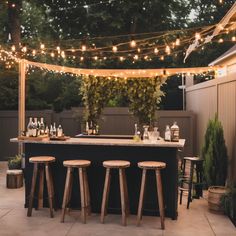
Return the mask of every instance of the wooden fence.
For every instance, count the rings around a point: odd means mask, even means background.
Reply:
[[[158,126],[162,136],[164,135],[165,125],[170,124],[170,125],[176,120],[180,128],[180,137],[186,139],[186,143],[184,151],[186,155],[192,155],[194,147],[194,122],[195,118],[192,112],[182,111],[157,111],[156,114]],[[30,111],[26,111],[26,124],[29,117],[44,117],[45,122],[50,125],[55,121],[57,125],[61,124],[66,135],[74,136],[82,131],[84,125],[83,118],[83,108],[78,108],[58,113],[56,113],[50,110]],[[137,120],[133,115],[129,113],[128,108],[105,108],[99,122],[101,134],[123,134],[132,135],[134,132],[134,125]],[[17,144],[11,143],[10,144],[9,139],[17,136],[17,129],[18,115],[17,111],[0,111],[0,128],[1,132],[0,141],[1,146],[0,151],[0,160],[4,160],[10,156],[14,156],[17,152]],[[143,131],[141,127],[140,129],[141,133]]]

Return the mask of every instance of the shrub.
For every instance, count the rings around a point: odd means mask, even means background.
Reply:
[[[201,153],[202,157],[204,160],[204,166],[203,164],[204,171],[204,175],[206,182],[208,186],[217,185],[224,186],[226,181],[227,175],[227,170],[228,160],[227,149],[225,143],[223,129],[221,122],[218,119],[217,115],[215,115],[215,119],[209,120],[205,136],[205,142]]]

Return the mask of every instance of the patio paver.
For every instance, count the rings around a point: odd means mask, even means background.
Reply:
[[[47,235],[54,236],[106,236],[110,235],[115,236],[131,236],[129,235],[138,236],[171,236],[195,236],[212,236],[216,235],[223,236],[236,236],[236,229],[229,219],[223,215],[217,215],[212,213],[207,210],[207,201],[203,198],[192,202],[188,211],[186,208],[187,200],[185,194],[183,198],[183,204],[179,206],[179,216],[177,222],[167,217],[165,221],[166,227],[164,231],[160,229],[160,218],[156,217],[144,216],[140,227],[136,227],[136,216],[132,215],[128,218],[128,225],[125,227],[120,224],[120,215],[110,215],[106,219],[106,224],[100,224],[100,215],[94,214],[88,218],[87,224],[82,224],[80,220],[80,213],[77,211],[71,211],[69,215],[66,216],[65,223],[60,223],[60,210],[55,213],[55,218],[48,218],[48,209],[43,209],[39,211],[34,211],[32,217],[26,217],[27,210],[24,207],[24,188],[16,189],[12,190],[5,187],[6,183],[6,178],[5,174],[6,170],[6,163],[1,161],[0,166],[0,236],[29,236],[27,235],[41,236]]]

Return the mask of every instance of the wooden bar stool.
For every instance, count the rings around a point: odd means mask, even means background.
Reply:
[[[67,173],[64,192],[61,217],[61,222],[65,222],[64,221],[66,210],[71,198],[72,186],[73,181],[72,176],[73,178],[73,172],[74,168],[78,168],[79,180],[80,189],[81,205],[81,212],[82,222],[86,224],[86,216],[91,213],[90,200],[90,195],[87,177],[86,167],[90,166],[91,162],[87,160],[68,160],[63,162],[63,166],[67,167]]]
[[[146,174],[147,170],[155,170],[156,178],[157,189],[158,201],[160,215],[161,221],[161,228],[164,229],[165,229],[164,220],[164,209],[163,196],[162,187],[161,174],[160,170],[165,168],[166,166],[166,164],[162,162],[150,161],[146,161],[142,162],[139,162],[138,165],[139,168],[143,169],[142,174],[142,178],[140,194],[139,201],[138,211],[137,220],[137,224],[139,227],[142,216],[142,214],[144,195],[146,179]]]
[[[125,227],[127,224],[127,216],[129,213],[129,206],[128,191],[126,177],[125,172],[125,168],[126,168],[130,166],[130,162],[129,161],[117,160],[109,160],[103,162],[103,165],[106,169],[105,183],[104,186],[102,202],[101,213],[101,223],[104,223],[104,219],[107,212],[108,201],[110,188],[111,175],[110,170],[113,169],[118,169],[119,171],[119,179],[120,191],[121,201],[122,219],[122,223]]]
[[[183,176],[181,179],[180,186],[179,191],[180,189],[180,204],[182,204],[182,199],[183,191],[187,191],[188,192],[187,209],[189,209],[190,202],[192,201],[192,191],[193,185],[198,186],[199,188],[198,192],[196,194],[196,198],[198,198],[203,195],[202,194],[203,176],[203,159],[198,157],[184,157],[183,162]],[[186,162],[189,161],[190,163],[190,171],[189,176],[186,176]],[[196,171],[196,180],[194,181],[193,182],[194,170]],[[188,184],[188,188],[184,188],[184,184]]]
[[[36,156],[34,157],[29,158],[29,162],[34,164],[34,167],[32,179],[30,196],[29,200],[29,204],[27,214],[30,217],[32,214],[32,210],[36,184],[38,172],[39,172],[39,182],[38,203],[38,209],[43,207],[43,199],[44,179],[44,170],[46,174],[46,180],[48,195],[48,199],[50,211],[50,216],[53,217],[53,205],[55,210],[54,193],[54,189],[52,175],[49,164],[53,162],[55,162],[55,157],[49,156]]]

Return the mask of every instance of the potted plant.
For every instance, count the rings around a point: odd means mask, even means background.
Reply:
[[[14,157],[10,157],[8,160],[8,166],[9,170],[7,170],[6,180],[6,184],[7,188],[12,188],[10,189],[19,188],[23,186],[23,172],[21,168],[22,168],[22,157],[21,155],[17,155]]]
[[[223,128],[221,122],[218,120],[217,113],[214,118],[215,119],[209,120],[207,128],[205,135],[205,141],[202,150],[201,154],[204,161],[203,167],[204,171],[204,175],[207,186],[209,187],[208,192],[208,205],[210,210],[217,211],[223,211],[221,204],[221,200],[222,196],[226,193],[226,188],[225,186],[227,175],[228,156],[224,138]]]

